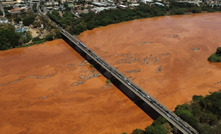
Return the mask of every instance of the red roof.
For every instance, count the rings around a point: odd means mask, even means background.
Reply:
[[[16,11],[21,11],[23,9],[12,9],[10,10],[11,12]]]

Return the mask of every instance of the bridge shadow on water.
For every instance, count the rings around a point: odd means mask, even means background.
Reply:
[[[114,85],[123,93],[132,101],[142,110],[154,120],[158,118],[161,115],[151,107],[130,90],[130,89],[123,84],[110,73],[105,69],[89,56],[79,48],[72,42],[67,38],[64,36],[63,35],[63,40],[64,40],[76,51],[86,60],[91,64],[104,76],[108,79],[111,80],[112,84]]]

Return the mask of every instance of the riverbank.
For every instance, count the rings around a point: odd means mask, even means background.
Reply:
[[[54,12],[50,14],[48,14],[48,17],[55,22],[60,25],[70,33],[76,35],[77,35],[87,30],[91,30],[95,28],[98,28],[102,26],[106,26],[112,24],[116,24],[122,22],[139,19],[146,18],[150,18],[162,16],[173,15],[181,15],[193,13],[193,14],[197,13],[208,12],[214,12],[221,11],[221,7],[213,7],[206,4],[202,4],[199,6],[189,3],[183,3],[172,1],[166,3],[165,4],[164,2],[165,6],[160,6],[149,4],[140,3],[140,5],[136,7],[130,8],[121,9],[113,10],[108,10],[102,11],[98,13],[90,12],[86,14],[81,14],[81,18],[75,19],[73,14],[69,11],[67,11],[65,16],[61,17],[56,17],[58,13],[59,12]],[[74,22],[70,24],[69,21]],[[69,19],[72,18],[71,20]]]

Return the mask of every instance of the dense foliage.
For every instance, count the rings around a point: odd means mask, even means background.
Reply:
[[[221,89],[220,91],[214,92],[204,97],[195,95],[192,97],[193,101],[192,101],[188,104],[186,103],[182,105],[178,105],[175,109],[175,113],[182,119],[185,121],[194,128],[201,134],[220,134],[221,132],[221,126],[220,122],[221,118]],[[173,130],[169,123],[166,119],[161,116],[153,122],[151,126],[149,126],[144,130],[138,129],[134,130],[132,134],[165,134],[169,133]]]
[[[35,12],[37,12],[37,3],[34,3],[32,7],[32,10]]]
[[[35,15],[28,15],[30,16],[26,16],[23,20],[23,24],[26,26],[28,26],[33,23],[35,19]]]
[[[29,32],[20,33],[16,33],[15,30],[14,26],[10,24],[0,24],[0,50],[5,50],[17,47],[21,47],[24,44],[29,42],[32,38],[31,33]]]
[[[213,7],[206,5],[202,5],[198,7],[198,6],[193,4],[187,3],[181,3],[173,1],[170,1],[170,2],[169,6],[160,6],[141,3],[140,6],[136,7],[133,9],[130,8],[113,10],[104,10],[99,13],[95,14],[94,12],[90,12],[86,14],[82,13],[81,18],[77,18],[71,13],[69,8],[68,7],[68,3],[64,3],[66,10],[62,17],[59,15],[58,11],[53,11],[50,15],[50,13],[47,14],[51,19],[64,28],[69,32],[72,34],[78,34],[86,30],[90,30],[96,27],[110,25],[108,24],[113,24],[122,22],[136,19],[152,17],[168,15],[178,15],[192,13],[208,12],[221,11],[221,7]]]
[[[21,17],[16,17],[14,20],[15,23],[20,23],[18,22],[22,20]]]
[[[208,59],[208,61],[213,62],[221,62],[221,47],[218,47],[216,52],[211,55]]]
[[[0,50],[4,50],[12,48],[14,48],[19,45],[19,41],[20,37],[15,31],[15,29],[13,25],[7,24],[0,24]]]
[[[220,91],[214,92],[204,97],[200,96],[193,96],[193,101],[189,104],[178,105],[176,108],[175,113],[197,130],[202,134],[207,134],[208,132],[211,134],[221,133],[221,125],[219,122],[221,118],[221,89]]]
[[[46,40],[50,41],[53,40],[53,36],[54,35],[50,34],[46,36]]]

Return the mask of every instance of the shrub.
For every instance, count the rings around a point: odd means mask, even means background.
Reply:
[[[53,40],[53,35],[51,34],[46,36],[46,40],[50,41]]]
[[[111,83],[111,82],[108,78],[106,81],[107,84]]]

